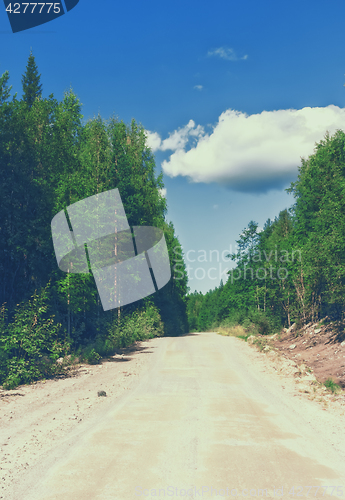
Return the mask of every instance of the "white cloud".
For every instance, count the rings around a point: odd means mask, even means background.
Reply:
[[[152,150],[154,152],[158,150],[163,151],[170,150],[174,151],[183,150],[192,138],[197,139],[201,137],[205,134],[204,129],[201,125],[196,126],[195,122],[191,119],[186,126],[180,128],[173,132],[169,134],[169,137],[164,140],[162,140],[157,132],[145,131],[147,138],[147,144]]]
[[[167,189],[165,188],[161,188],[160,190],[159,188],[159,192],[161,196],[161,197],[166,198],[167,193]]]
[[[189,139],[189,135],[195,127],[195,122],[191,119],[186,126],[178,129],[172,133],[170,133],[168,138],[163,141],[159,149],[163,151],[169,150],[173,150],[174,151],[183,149],[186,145]]]
[[[160,136],[157,132],[153,132],[146,130],[145,131],[145,132],[147,136],[147,142],[146,140],[147,145],[151,148],[153,152],[157,151],[160,147],[162,142],[162,140]]]
[[[203,86],[201,85],[196,85],[195,84],[194,89],[201,91],[203,88]]]
[[[243,57],[238,57],[234,49],[225,47],[219,47],[219,48],[212,50],[208,51],[207,55],[210,57],[210,56],[214,56],[219,57],[226,60],[233,61],[244,60],[248,59],[248,55],[244,55]]]
[[[171,177],[186,176],[194,182],[218,182],[240,191],[250,191],[265,192],[270,189],[282,189],[292,180],[296,178],[300,157],[306,157],[313,153],[315,142],[322,140],[327,130],[331,135],[338,129],[345,129],[345,110],[332,105],[323,108],[305,108],[298,110],[291,109],[263,112],[259,114],[249,115],[231,109],[223,112],[210,134],[206,134],[203,127],[190,120],[188,124],[172,133],[160,143],[159,149],[164,150],[170,149],[174,151],[170,158],[162,163],[163,171]],[[187,150],[191,136],[196,142]]]
[[[160,146],[162,141],[158,133],[157,132],[153,132],[146,130],[145,129],[145,133],[147,137],[146,143],[152,150],[154,152],[158,150]]]

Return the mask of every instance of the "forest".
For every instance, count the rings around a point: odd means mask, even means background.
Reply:
[[[69,357],[93,363],[136,341],[155,336],[178,335],[188,330],[186,310],[187,275],[180,279],[172,279],[156,293],[134,303],[114,310],[103,311],[92,274],[78,274],[64,273],[58,268],[52,241],[51,221],[57,213],[73,203],[102,192],[118,188],[130,226],[154,226],[163,229],[171,263],[174,249],[181,248],[172,223],[166,220],[167,204],[162,192],[163,186],[162,175],[155,174],[155,158],[147,145],[144,128],[133,119],[129,125],[114,116],[105,122],[100,115],[85,122],[81,113],[81,103],[72,89],[66,91],[62,100],[58,101],[52,93],[48,98],[42,97],[41,77],[34,56],[31,52],[22,79],[23,93],[21,99],[11,95],[10,76],[6,70],[0,78],[0,382],[6,390],[21,384],[55,376],[62,371],[58,359]]]
[[[220,326],[229,327],[239,324],[249,331],[264,334],[274,333],[294,323],[299,327],[309,322],[315,322],[326,317],[333,321],[343,322],[345,310],[345,133],[339,129],[332,137],[328,133],[315,145],[314,152],[307,158],[302,159],[297,179],[286,191],[293,194],[295,202],[291,208],[284,210],[273,220],[268,219],[261,231],[255,221],[250,221],[239,237],[235,253],[227,255],[234,263],[235,267],[229,271],[227,282],[205,294],[195,292],[188,295],[187,312],[191,330],[204,331]]]
[[[284,210],[273,220],[268,219],[262,229],[252,220],[238,238],[236,252],[227,256],[234,264],[225,283],[203,295],[199,292],[189,293],[186,268],[182,258],[176,277],[172,266],[172,280],[158,292],[134,303],[114,310],[103,311],[92,274],[66,274],[58,268],[52,241],[51,221],[57,213],[73,203],[118,187],[130,226],[156,226],[164,231],[171,264],[175,254],[184,255],[172,223],[166,220],[167,211],[162,174],[157,176],[154,156],[147,143],[144,127],[133,120],[128,125],[115,116],[105,121],[100,115],[85,122],[80,101],[71,88],[59,102],[52,94],[43,99],[41,79],[35,59],[31,52],[22,80],[23,97],[12,96],[8,70],[0,78],[0,383],[6,389],[61,374],[61,357],[93,363],[136,341],[156,336],[180,335],[188,331],[203,331],[240,324],[249,331],[268,335],[295,323],[300,326],[326,317],[343,322],[345,309],[345,133],[339,129],[332,137],[327,133],[308,158],[302,159],[297,179],[287,190],[294,195],[294,206]]]

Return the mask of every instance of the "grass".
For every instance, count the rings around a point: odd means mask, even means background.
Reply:
[[[245,326],[237,324],[232,326],[220,326],[216,329],[218,334],[226,336],[233,336],[241,339],[246,342],[250,336],[256,336],[258,333],[255,328],[254,325],[250,324],[247,329]],[[254,343],[261,352],[266,346],[269,338],[265,336],[264,338],[257,337],[259,338],[254,339]]]
[[[250,336],[253,334],[249,333],[248,334],[242,335],[238,335],[238,338],[243,339],[241,340],[247,341],[249,337]]]
[[[235,326],[227,327],[218,327],[217,330],[218,334],[226,336],[233,336],[241,339],[247,341],[248,337],[252,334],[247,332],[245,328],[241,325],[233,325]]]
[[[236,336],[245,335],[246,333],[245,329],[240,325],[234,325],[236,326],[226,327],[222,327],[219,329],[225,332],[225,335],[232,336]]]
[[[221,335],[228,336],[233,336],[241,339],[247,342],[248,338],[252,336],[256,337],[253,342],[261,352],[267,346],[270,339],[270,335],[259,336],[257,338],[258,332],[254,324],[247,322],[247,324],[240,325],[240,324],[225,326],[220,326],[216,328],[217,333]]]
[[[328,378],[324,383],[324,385],[327,389],[333,393],[336,393],[341,390],[341,387],[337,384],[330,378]]]
[[[266,347],[267,343],[266,339],[264,339],[258,338],[254,340],[254,343],[259,350],[260,351],[264,351],[262,350]]]

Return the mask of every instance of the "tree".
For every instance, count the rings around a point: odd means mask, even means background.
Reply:
[[[126,345],[153,332],[161,335],[163,319],[165,334],[177,335],[186,331],[186,306],[187,279],[183,258],[177,274],[164,286],[157,293],[124,307],[120,323],[116,310],[102,312],[99,297],[92,274],[63,273],[57,266],[51,234],[51,221],[56,214],[72,204],[99,193],[118,188],[131,226],[154,226],[164,231],[171,263],[177,248],[182,255],[181,246],[175,234],[174,227],[165,220],[166,201],[162,193],[162,175],[156,176],[154,155],[146,143],[145,129],[133,120],[129,126],[114,119],[107,123],[99,116],[83,126],[80,101],[72,90],[66,92],[62,101],[58,102],[51,93],[48,99],[42,97],[42,87],[34,57],[31,52],[23,79],[23,99],[17,100],[15,95],[10,101],[9,73],[5,72],[0,78],[0,381],[12,373],[12,383],[16,384],[20,380],[10,366],[29,367],[24,350],[17,351],[18,330],[25,336],[26,332],[22,325],[29,321],[27,311],[33,311],[31,297],[40,297],[50,280],[51,284],[49,296],[44,294],[44,307],[39,304],[39,314],[52,310],[60,327],[57,342],[76,349],[82,349],[91,342],[95,360],[102,352],[106,354],[116,345]],[[58,332],[47,317],[44,333],[52,336]],[[39,344],[32,357],[38,358],[48,350]],[[24,377],[26,381],[41,375],[33,370]],[[1,339],[8,332],[10,341],[3,350]],[[112,332],[116,333],[114,338],[108,335]]]
[[[156,178],[155,171],[155,163],[153,155],[146,143],[146,137],[144,127],[133,120],[129,127],[122,121],[112,119],[109,124],[108,131],[112,146],[112,154],[111,181],[114,187],[118,187],[130,226],[150,225],[160,227],[166,212],[166,200],[161,195],[159,190],[163,188],[162,173]]]
[[[10,72],[6,71],[5,72],[0,78],[0,106],[4,104],[8,99],[10,96],[10,92],[12,88],[12,86],[8,87],[7,82],[8,84],[9,77],[9,73]]]
[[[30,109],[36,99],[42,97],[42,86],[40,82],[41,75],[38,74],[38,68],[36,64],[35,59],[31,50],[26,69],[26,71],[22,78],[23,94],[23,101],[27,104]]]
[[[289,192],[293,192],[296,199],[294,213],[296,238],[302,248],[303,261],[298,282],[299,296],[303,299],[305,320],[310,319],[315,320],[321,314],[331,314],[339,319],[345,310],[345,206],[344,202],[345,190],[345,132],[338,130],[331,138],[328,133],[316,146],[314,154],[303,160],[299,172],[298,180],[290,186]]]
[[[53,215],[52,208],[54,199],[52,178],[50,169],[49,138],[48,134],[51,104],[48,100],[36,101],[29,112],[25,103],[21,101],[10,102],[7,116],[0,134],[0,173],[2,181],[0,188],[0,270],[2,289],[0,293],[0,300],[6,300],[10,306],[31,296],[35,288],[43,286],[47,283],[52,264],[52,256],[50,222]]]

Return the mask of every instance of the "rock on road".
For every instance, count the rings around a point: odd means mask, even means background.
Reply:
[[[297,400],[288,390],[282,389],[282,380],[263,372],[252,359],[249,346],[235,338],[221,336],[214,333],[196,333],[174,338],[153,339],[155,348],[147,368],[130,389],[116,400],[104,406],[101,416],[71,443],[57,454],[55,459],[44,464],[33,474],[31,484],[23,485],[17,500],[129,500],[141,498],[196,498],[249,497],[262,496],[270,498],[345,498],[345,458],[344,419],[336,429],[330,419],[315,402]]]

